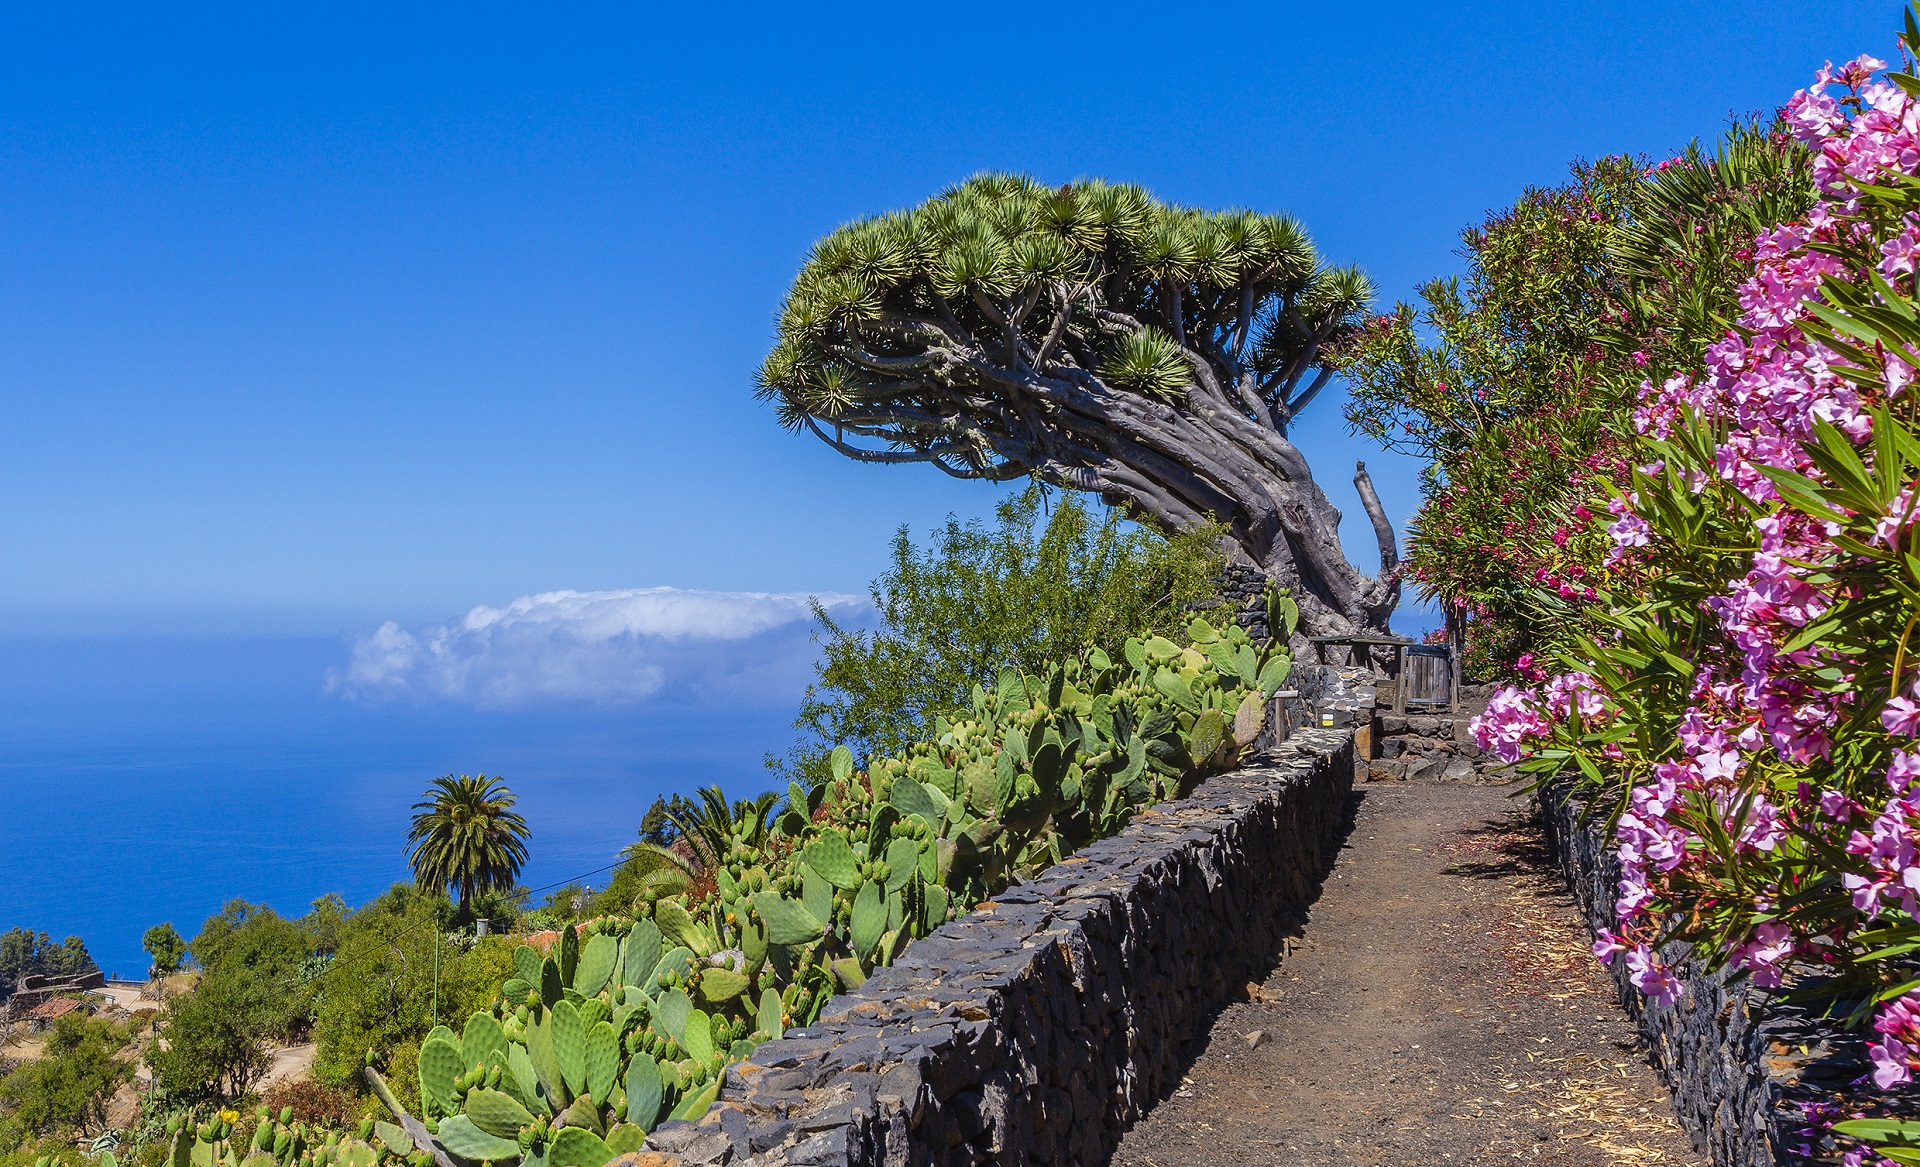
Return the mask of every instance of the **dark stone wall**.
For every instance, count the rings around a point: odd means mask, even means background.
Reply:
[[[1355,766],[1350,733],[1304,729],[1257,763],[1207,781],[1190,798],[1151,809],[1116,837],[1100,841],[912,945],[897,965],[877,972],[859,991],[832,1000],[816,1025],[762,1046],[751,1061],[730,1069],[719,1103],[700,1123],[665,1123],[647,1145],[686,1164],[876,1165],[1105,1164],[1127,1126],[1177,1087],[1193,1038],[1208,1032],[1213,1015],[1238,991],[1271,968],[1335,857],[1349,808]]]
[[[1235,609],[1237,621],[1257,643],[1265,641],[1270,635],[1265,606],[1265,591],[1269,577],[1253,567],[1237,564],[1229,564],[1223,569],[1220,581],[1221,596]]]
[[[1741,979],[1701,972],[1687,956],[1688,946],[1676,943],[1661,954],[1685,981],[1685,992],[1673,1007],[1650,1004],[1629,982],[1624,960],[1615,961],[1612,971],[1622,1004],[1637,1021],[1654,1063],[1672,1091],[1676,1118],[1717,1167],[1760,1167],[1834,1161],[1818,1154],[1819,1136],[1807,1137],[1806,1106],[1855,1108],[1876,1094],[1869,1079],[1863,1089],[1854,1084],[1872,1068],[1866,1054],[1867,1033],[1846,1031],[1792,996],[1818,987],[1818,969],[1799,969],[1781,990],[1760,990]],[[1620,866],[1606,838],[1604,813],[1582,824],[1581,803],[1564,787],[1547,787],[1541,798],[1549,845],[1592,930],[1611,926]]]

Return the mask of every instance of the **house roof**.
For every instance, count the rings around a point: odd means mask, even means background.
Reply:
[[[77,999],[65,997],[53,997],[39,1003],[27,1011],[25,1018],[32,1020],[54,1020],[81,1006],[81,1002]]]

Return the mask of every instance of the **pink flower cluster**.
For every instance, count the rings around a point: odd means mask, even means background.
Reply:
[[[1920,738],[1920,684],[1895,661],[1896,692],[1855,686],[1861,661],[1804,634],[1838,605],[1863,599],[1849,579],[1863,542],[1911,551],[1920,485],[1909,485],[1883,513],[1841,513],[1847,527],[1785,505],[1768,472],[1821,477],[1808,450],[1822,421],[1860,447],[1870,446],[1874,405],[1902,396],[1914,382],[1920,354],[1874,347],[1863,371],[1820,343],[1806,329],[1827,282],[1894,281],[1904,304],[1920,271],[1920,215],[1875,219],[1884,203],[1861,193],[1867,186],[1905,186],[1920,174],[1920,104],[1877,76],[1885,63],[1864,56],[1836,70],[1829,66],[1785,108],[1787,121],[1812,150],[1820,200],[1802,222],[1778,225],[1755,238],[1752,276],[1740,287],[1740,326],[1707,349],[1702,370],[1643,384],[1635,429],[1663,440],[1696,417],[1719,428],[1711,472],[1760,509],[1744,573],[1703,605],[1722,637],[1693,662],[1695,681],[1675,731],[1677,749],[1662,748],[1631,792],[1614,830],[1620,866],[1615,929],[1603,931],[1593,950],[1606,963],[1624,957],[1630,981],[1652,1001],[1671,1005],[1685,986],[1657,954],[1678,918],[1700,909],[1735,914],[1723,959],[1763,987],[1778,987],[1797,955],[1833,956],[1858,918],[1920,917],[1920,746],[1891,753],[1885,803],[1802,781],[1795,793],[1777,787],[1779,774],[1857,755],[1839,737],[1875,724],[1894,740]],[[1592,736],[1615,712],[1591,676],[1576,671],[1529,689],[1503,688],[1472,726],[1476,741],[1502,762],[1513,763],[1547,743],[1605,758],[1621,755]],[[1920,991],[1884,1006],[1876,1023],[1875,1080],[1884,1088],[1910,1081],[1920,1062]],[[1609,505],[1610,567],[1648,561],[1665,552],[1662,530],[1631,492]],[[1807,892],[1831,890],[1837,911],[1804,916]],[[1807,857],[1846,855],[1838,873],[1808,875]],[[1699,495],[1710,479],[1704,467],[1684,466],[1680,485]],[[1639,471],[1656,482],[1673,468],[1656,460]]]
[[[1870,834],[1855,830],[1847,841],[1846,852],[1867,859],[1868,871],[1844,873],[1841,881],[1852,897],[1853,903],[1871,919],[1878,919],[1886,900],[1894,901],[1908,916],[1920,916],[1920,852],[1913,836],[1913,816],[1920,811],[1920,802],[1897,797],[1890,800],[1880,815],[1874,820]]]
[[[1920,993],[1909,993],[1885,1006],[1875,1021],[1875,1029],[1883,1036],[1881,1041],[1869,1047],[1869,1053],[1874,1066],[1873,1077],[1879,1088],[1888,1089],[1911,1081],[1913,1068],[1920,1065]]]
[[[1527,743],[1544,739],[1552,732],[1553,724],[1541,713],[1535,693],[1510,686],[1501,688],[1492,695],[1485,711],[1471,720],[1470,729],[1477,745],[1503,763],[1514,764],[1526,755]]]

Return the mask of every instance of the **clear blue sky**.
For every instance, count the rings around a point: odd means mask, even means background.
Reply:
[[[1456,266],[1457,232],[1530,185],[1556,182],[1570,157],[1625,150],[1662,154],[1742,111],[1777,106],[1825,59],[1892,50],[1897,5],[1784,2],[1757,4],[888,5],[867,7],[491,6],[14,7],[0,54],[0,627],[8,631],[212,627],[362,631],[373,618],[428,621],[547,588],[863,589],[896,524],[985,511],[994,492],[919,468],[860,468],[778,428],[750,391],[779,297],[811,241],[845,219],[910,204],[982,168],[1139,181],[1169,200],[1295,212],[1331,260],[1367,266],[1391,299]],[[1355,456],[1368,457],[1397,520],[1414,508],[1413,466],[1347,437],[1331,394],[1297,435],[1365,548],[1349,478]]]

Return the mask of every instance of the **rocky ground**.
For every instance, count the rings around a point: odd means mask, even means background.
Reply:
[[[1521,800],[1488,785],[1413,781],[1370,784],[1361,790],[1354,829],[1299,941],[1266,980],[1218,1017],[1182,1087],[1130,1131],[1112,1162],[1119,1167],[1200,1167],[1275,1162],[1303,1165],[1520,1162],[1585,1167],[1618,1164],[1694,1164],[1700,1160],[1670,1116],[1668,1095],[1636,1044],[1634,1031],[1588,951],[1586,936]]]

